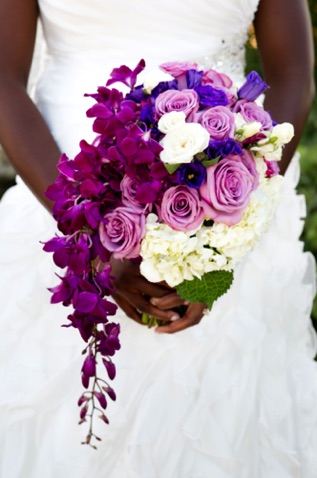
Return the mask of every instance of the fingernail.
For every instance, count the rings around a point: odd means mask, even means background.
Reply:
[[[176,314],[174,315],[170,318],[170,321],[175,321],[179,319],[180,317],[180,316]]]
[[[188,301],[184,301],[184,305],[189,305],[191,303]]]
[[[151,298],[150,301],[151,304],[153,305],[157,305],[157,299],[155,298]]]

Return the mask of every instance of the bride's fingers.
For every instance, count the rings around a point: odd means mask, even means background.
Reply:
[[[150,300],[151,304],[163,310],[170,309],[181,306],[182,305],[188,305],[188,302],[187,302],[180,297],[176,292],[172,292],[160,298],[156,297],[152,297]]]
[[[206,305],[202,303],[194,303],[189,305],[184,316],[179,319],[169,323],[169,324],[157,327],[155,330],[158,333],[165,333],[170,334],[175,333],[197,324],[201,321]]]
[[[141,313],[145,313],[151,316],[166,322],[177,320],[180,318],[180,315],[176,312],[172,310],[163,310],[151,304],[147,298],[142,294],[138,292],[134,292],[126,291],[124,298],[121,294],[115,293],[112,295],[115,300],[120,307],[125,312],[127,316],[139,323],[142,323],[141,318]]]
[[[121,308],[126,315],[133,320],[141,324],[142,324],[141,315],[133,305],[127,300],[122,296],[116,293],[112,293],[112,297],[120,308]]]

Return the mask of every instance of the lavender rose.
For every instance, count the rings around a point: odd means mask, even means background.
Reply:
[[[244,163],[240,156],[235,155],[231,155],[226,158],[215,165],[207,168],[207,178],[206,182],[200,189],[200,193],[203,200],[203,205],[206,215],[216,222],[221,222],[229,226],[236,224],[242,219],[242,215],[249,202],[251,193],[254,186],[254,177]]]
[[[262,107],[253,102],[247,102],[243,101],[238,101],[233,111],[237,113],[241,113],[242,116],[247,123],[254,122],[260,122],[262,126],[261,125],[261,130],[270,130],[273,128],[273,124],[272,119],[269,113]]]
[[[161,220],[173,229],[179,231],[190,231],[199,227],[203,222],[205,215],[199,194],[195,189],[190,189],[185,186],[176,186],[168,189],[164,194],[161,206]]]
[[[167,62],[165,63],[160,65],[160,69],[176,78],[184,74],[189,70],[192,69],[196,69],[198,65],[196,63],[188,62]]]
[[[199,105],[199,99],[196,91],[190,89],[188,90],[185,89],[181,91],[175,90],[168,90],[162,93],[156,98],[155,104],[156,114],[160,117],[166,113],[173,111],[184,112],[186,116],[187,120],[191,121],[194,114],[198,111]]]
[[[258,187],[259,183],[259,175],[257,170],[255,161],[252,153],[248,150],[242,150],[242,155],[241,153],[240,159],[249,172],[252,176],[253,177],[253,181],[252,190],[254,190]]]
[[[145,226],[145,216],[139,212],[128,207],[123,206],[105,215],[106,223],[100,223],[99,230],[100,241],[105,248],[111,252],[113,252],[113,257],[119,259],[130,258],[130,259],[138,257],[139,255],[141,243],[146,231]]]
[[[208,69],[204,71],[202,79],[202,84],[205,85],[210,85],[216,88],[219,87],[224,87],[229,89],[231,88],[233,84],[231,79],[226,75],[222,73],[218,73],[218,72],[212,69]]]
[[[127,206],[132,206],[136,209],[144,210],[144,206],[136,198],[136,194],[139,187],[142,182],[140,178],[134,177],[132,178],[126,175],[122,179],[120,186],[122,193],[122,202]]]
[[[207,130],[211,137],[211,139],[220,140],[224,140],[234,136],[235,128],[235,118],[233,114],[227,107],[223,106],[216,106],[207,110],[201,115],[199,119],[199,123]]]

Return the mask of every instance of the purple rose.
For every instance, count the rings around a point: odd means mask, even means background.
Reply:
[[[247,75],[245,83],[241,87],[238,91],[238,99],[245,99],[249,101],[253,101],[256,99],[270,87],[262,80],[262,79],[257,72],[253,71]]]
[[[143,210],[145,206],[141,204],[136,198],[136,194],[141,183],[141,181],[139,178],[135,177],[132,178],[126,175],[125,175],[121,181],[120,186],[122,193],[122,202],[127,206],[132,206],[136,209]]]
[[[184,74],[189,70],[192,69],[196,69],[198,65],[196,63],[188,62],[167,62],[165,63],[160,65],[160,69],[176,78]]]
[[[233,110],[236,113],[241,113],[241,114],[247,123],[256,121],[262,124],[261,130],[271,130],[273,126],[272,119],[269,113],[262,107],[253,102],[247,102],[243,101],[238,101]]]
[[[171,111],[184,112],[188,120],[191,121],[192,118],[195,112],[197,112],[199,107],[199,101],[197,93],[193,90],[184,90],[180,91],[176,90],[167,90],[159,95],[156,99],[155,104],[156,113],[160,117],[166,113]]]
[[[161,220],[173,229],[179,231],[190,231],[199,227],[203,222],[205,215],[199,195],[195,189],[191,189],[185,186],[176,186],[168,189],[164,194],[161,206]]]
[[[207,168],[207,178],[206,182],[200,189],[200,193],[203,200],[203,205],[206,215],[216,222],[220,222],[230,226],[238,223],[242,219],[242,215],[249,202],[251,193],[254,185],[254,178],[240,157],[242,156],[232,155],[214,165]]]
[[[202,85],[210,85],[216,88],[220,86],[220,87],[224,87],[230,89],[232,86],[232,80],[226,75],[222,73],[220,73],[212,69],[208,69],[203,71]]]
[[[259,183],[259,176],[258,172],[256,168],[256,164],[254,158],[252,154],[249,150],[242,150],[242,154],[240,157],[240,159],[251,175],[252,175],[253,179],[253,183],[252,190],[254,190],[258,187]]]
[[[227,107],[223,106],[217,106],[207,110],[203,112],[199,119],[199,123],[207,130],[211,137],[211,139],[220,140],[224,140],[234,136],[235,128],[235,119],[233,114]]]
[[[113,258],[120,259],[128,258],[130,259],[138,257],[140,250],[141,241],[145,234],[145,216],[139,212],[128,207],[122,206],[124,207],[119,207],[105,216],[106,222],[104,223],[100,223],[99,230],[100,241],[105,248],[111,252],[113,252]]]

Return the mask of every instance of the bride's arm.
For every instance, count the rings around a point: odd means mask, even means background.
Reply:
[[[57,175],[56,165],[60,152],[50,133],[46,124],[41,115],[27,94],[26,89],[33,52],[38,14],[37,0],[0,0],[0,142],[17,171],[42,203],[49,209],[51,205],[49,200],[44,196],[44,192],[49,184],[53,183]]]
[[[266,94],[265,107],[271,114],[274,120],[280,123],[286,121],[291,122],[295,128],[295,136],[291,143],[285,148],[282,160],[280,164],[281,171],[285,172],[298,144],[314,97],[315,89],[313,72],[314,58],[311,22],[308,7],[306,0],[261,0],[255,19],[255,32],[264,73],[264,77],[270,88]]]

